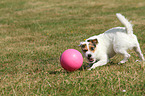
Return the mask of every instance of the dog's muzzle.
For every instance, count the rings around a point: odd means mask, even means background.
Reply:
[[[90,54],[88,54],[88,58],[89,62],[94,62],[94,59],[90,57],[92,57],[92,55]]]

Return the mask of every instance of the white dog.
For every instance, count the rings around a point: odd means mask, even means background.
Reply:
[[[109,62],[109,58],[113,57],[114,55],[118,53],[124,56],[124,59],[118,63],[124,63],[129,60],[130,54],[129,55],[127,51],[129,49],[134,49],[135,51],[143,62],[144,60],[144,58],[139,45],[137,38],[133,33],[133,29],[131,24],[124,16],[119,13],[116,14],[116,15],[121,22],[125,27],[116,27],[108,30],[102,34],[95,36],[89,38],[84,41],[86,42],[80,42],[80,44],[82,51],[84,55],[88,60],[91,63],[89,64],[93,64],[91,68],[87,69],[90,70],[96,68],[94,67],[102,66],[108,63]]]

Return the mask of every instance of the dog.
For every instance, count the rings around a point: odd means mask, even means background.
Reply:
[[[108,63],[109,62],[109,58],[111,58],[117,54],[120,54],[124,56],[124,59],[117,64],[121,64],[124,63],[129,60],[130,54],[126,51],[129,49],[134,49],[134,50],[138,55],[142,62],[143,60],[144,62],[144,58],[140,48],[140,46],[137,39],[136,35],[133,34],[133,27],[131,23],[121,14],[120,13],[116,13],[116,15],[119,20],[125,27],[115,27],[110,29],[106,31],[102,34],[95,36],[93,36],[87,39],[83,42],[80,42],[80,44],[82,51],[84,55],[88,60],[90,65],[92,65],[88,70],[94,69],[95,68],[99,66],[102,66]]]

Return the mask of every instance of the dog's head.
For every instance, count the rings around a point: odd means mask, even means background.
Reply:
[[[88,39],[84,42],[80,42],[80,46],[84,55],[88,60],[90,63],[94,63],[96,60],[95,56],[95,52],[97,48],[98,40],[96,39],[89,39],[88,41]]]

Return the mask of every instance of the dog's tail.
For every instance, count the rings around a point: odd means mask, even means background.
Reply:
[[[117,18],[119,19],[122,24],[126,27],[127,33],[128,34],[133,34],[133,27],[131,23],[122,15],[120,13],[116,13]]]

